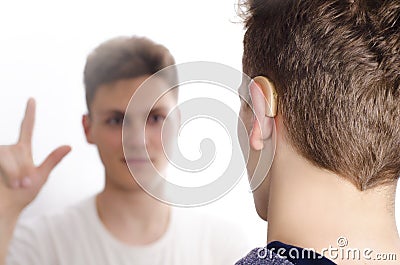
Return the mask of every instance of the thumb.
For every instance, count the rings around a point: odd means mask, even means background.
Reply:
[[[46,181],[49,175],[56,165],[71,151],[71,147],[69,146],[62,146],[55,149],[52,153],[51,152],[39,167],[38,166],[38,171],[39,175],[43,177],[45,182]]]

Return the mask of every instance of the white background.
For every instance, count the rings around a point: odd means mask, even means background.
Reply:
[[[0,144],[9,144],[16,141],[26,102],[29,97],[34,97],[37,101],[37,117],[33,143],[34,157],[37,163],[41,162],[52,149],[62,144],[69,144],[74,149],[53,172],[51,177],[40,195],[24,216],[30,216],[67,206],[101,190],[104,184],[102,167],[95,148],[86,143],[81,125],[81,116],[86,112],[82,74],[86,57],[90,51],[100,43],[112,37],[123,35],[144,35],[168,47],[178,63],[201,60],[219,62],[240,70],[241,64],[243,28],[235,11],[236,0],[224,0],[182,1],[177,0],[161,1],[123,1],[119,0],[109,1],[52,1],[48,0],[22,1],[3,1],[0,5],[0,125],[1,130]],[[241,224],[248,232],[255,246],[264,244],[266,237],[266,223],[260,220],[255,212],[251,194],[248,190],[246,176],[226,197],[203,208],[207,211],[232,219]],[[237,102],[232,102],[233,106],[237,106]],[[397,216],[399,221],[399,210]]]

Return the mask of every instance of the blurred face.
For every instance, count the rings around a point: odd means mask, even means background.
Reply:
[[[155,102],[154,95],[162,95],[168,88],[162,79],[152,79],[150,87],[146,86],[147,91],[140,99],[140,104],[129,107],[129,114],[126,113],[130,99],[137,89],[149,76],[120,80],[113,83],[100,86],[90,107],[90,116],[85,116],[83,121],[88,142],[96,145],[106,172],[106,184],[129,190],[137,187],[127,165],[135,174],[150,178],[157,174],[157,170],[162,172],[166,169],[168,162],[164,154],[161,136],[163,125],[168,129],[163,135],[163,142],[169,142],[176,141],[179,118],[171,115],[166,122],[167,114],[176,106],[176,96],[173,91],[166,94]],[[123,146],[122,136],[124,119],[125,117],[124,132],[128,134]],[[170,126],[165,126],[167,122]]]

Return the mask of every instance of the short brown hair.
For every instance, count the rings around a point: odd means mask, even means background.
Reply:
[[[166,67],[174,65],[175,61],[173,57],[167,48],[150,40],[149,38],[133,36],[131,37],[117,37],[100,44],[87,58],[86,64],[84,70],[84,82],[86,93],[86,101],[89,112],[90,110],[90,105],[94,97],[98,87],[101,85],[108,84],[123,79],[139,77],[145,75],[152,75]],[[175,71],[167,71],[171,75],[165,78],[171,85],[175,85],[177,75]]]
[[[246,8],[244,15],[246,31],[244,38],[243,71],[251,77],[262,75],[267,76],[275,83],[279,97],[279,113],[282,117],[288,140],[300,154],[317,166],[331,171],[351,181],[362,191],[381,185],[395,182],[400,174],[400,1],[382,0],[251,0],[241,4]]]

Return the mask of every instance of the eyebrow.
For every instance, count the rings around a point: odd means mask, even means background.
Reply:
[[[127,116],[125,112],[126,111],[116,110],[102,110],[98,112],[98,116],[102,117],[109,116],[119,116],[123,118],[124,118]],[[148,112],[148,115],[156,113],[169,113],[170,111],[168,108],[164,107],[155,107]]]
[[[163,107],[156,107],[152,109],[151,109],[149,113],[150,115],[150,113],[163,112],[167,112],[171,111],[167,108]]]
[[[104,111],[99,111],[98,114],[100,114],[102,116],[114,115],[121,116],[125,116],[125,112],[124,111],[116,110],[102,110]]]

